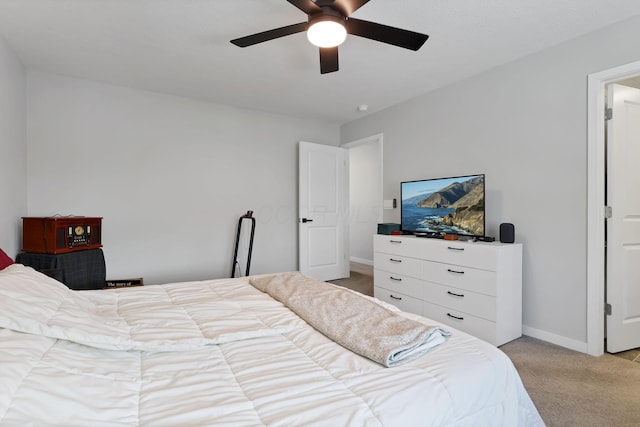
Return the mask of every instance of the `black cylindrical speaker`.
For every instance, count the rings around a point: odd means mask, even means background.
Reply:
[[[515,229],[513,224],[511,223],[501,223],[500,226],[500,242],[505,243],[514,243],[515,237]]]

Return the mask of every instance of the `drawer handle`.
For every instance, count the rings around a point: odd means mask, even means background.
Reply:
[[[397,263],[401,263],[403,261],[401,260],[390,258],[389,261]]]
[[[402,278],[398,278],[391,276],[390,275],[390,279],[394,281],[401,282],[402,280]]]
[[[447,316],[458,320],[464,320],[464,318],[463,317],[459,317],[451,314],[449,313],[447,313]]]
[[[393,299],[398,300],[402,300],[402,298],[400,297],[396,297],[391,294],[390,293],[390,297]]]
[[[463,299],[464,295],[465,294],[457,294],[450,291],[447,291],[447,294],[458,297],[462,297]]]
[[[448,272],[458,274],[462,274],[466,273],[464,271],[460,271],[449,269],[447,269]]]
[[[401,242],[403,241],[393,240],[389,240],[390,243],[399,244],[403,243]]]
[[[460,251],[464,251],[464,248],[452,247],[448,246],[447,248],[450,250]]]

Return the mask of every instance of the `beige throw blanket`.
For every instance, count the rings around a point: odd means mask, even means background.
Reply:
[[[250,283],[259,290],[268,294],[285,305],[317,330],[344,347],[387,367],[393,367],[410,361],[422,356],[437,346],[445,342],[450,333],[441,327],[425,325],[421,323],[404,317],[362,296],[342,288],[304,276],[296,271],[266,276],[250,278]]]

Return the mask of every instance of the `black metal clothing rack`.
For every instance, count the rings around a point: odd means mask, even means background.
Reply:
[[[248,276],[250,271],[251,258],[252,254],[252,249],[256,223],[253,215],[253,211],[247,211],[247,213],[241,216],[238,222],[236,238],[234,254],[232,264],[231,278],[235,278],[236,266],[238,263],[238,252],[240,240],[241,231],[243,222],[247,219],[251,221],[251,229],[249,245],[247,256],[246,269],[245,275]]]

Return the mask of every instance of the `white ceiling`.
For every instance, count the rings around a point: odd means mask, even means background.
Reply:
[[[493,67],[640,13],[640,0],[372,0],[354,13],[354,17],[430,34],[430,38],[420,51],[415,52],[352,36],[340,48],[340,72],[323,75],[319,73],[318,52],[302,33],[246,48],[233,47],[229,40],[257,32],[304,21],[307,16],[284,0],[0,0],[0,32],[27,67],[104,82],[202,99],[224,104],[288,115],[323,119],[343,123],[452,83]],[[356,111],[359,104],[368,104],[369,110],[365,113]]]

